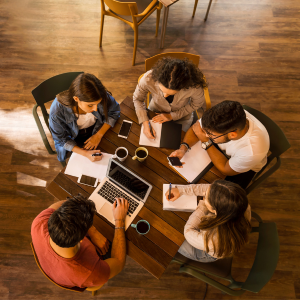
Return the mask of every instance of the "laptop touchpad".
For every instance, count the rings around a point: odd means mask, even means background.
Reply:
[[[113,224],[115,224],[112,210],[112,206],[111,204],[105,203],[101,208],[99,211],[99,214],[103,216]]]

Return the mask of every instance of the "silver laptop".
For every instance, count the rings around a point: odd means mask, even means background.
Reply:
[[[147,182],[136,174],[129,170],[118,161],[111,158],[108,165],[106,176],[101,182],[88,199],[93,201],[96,205],[97,212],[113,224],[115,224],[112,211],[112,206],[116,197],[128,200],[129,204],[129,209],[125,221],[125,230],[127,229],[142,208],[148,197],[153,186]]]

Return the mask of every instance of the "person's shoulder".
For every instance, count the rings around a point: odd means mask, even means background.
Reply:
[[[52,117],[56,116],[64,110],[65,106],[60,103],[57,99],[57,96],[52,103],[50,109],[50,116]]]
[[[44,210],[33,220],[31,228],[31,232],[33,233],[38,227],[43,226],[46,222],[46,225],[50,217],[55,210],[51,208],[48,208]]]
[[[145,72],[142,78],[141,78],[144,82],[149,83],[153,83],[153,85],[155,81],[154,80],[152,76],[152,70],[148,70],[150,71]]]

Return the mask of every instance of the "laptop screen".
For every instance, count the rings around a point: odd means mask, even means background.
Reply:
[[[150,187],[150,186],[143,181],[135,175],[129,171],[125,169],[122,165],[117,164],[112,158],[111,161],[108,172],[107,176],[111,179],[116,182],[127,190],[141,200],[143,200],[145,197]]]

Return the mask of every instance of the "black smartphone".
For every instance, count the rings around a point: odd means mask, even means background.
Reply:
[[[132,122],[127,120],[123,120],[118,136],[123,138],[127,139],[128,135],[129,135],[130,129],[132,125]]]
[[[84,184],[89,186],[96,187],[98,182],[98,180],[96,178],[84,175],[81,175],[78,179],[78,183]]]
[[[167,156],[168,160],[172,166],[182,166],[182,164],[178,157],[168,157]]]

